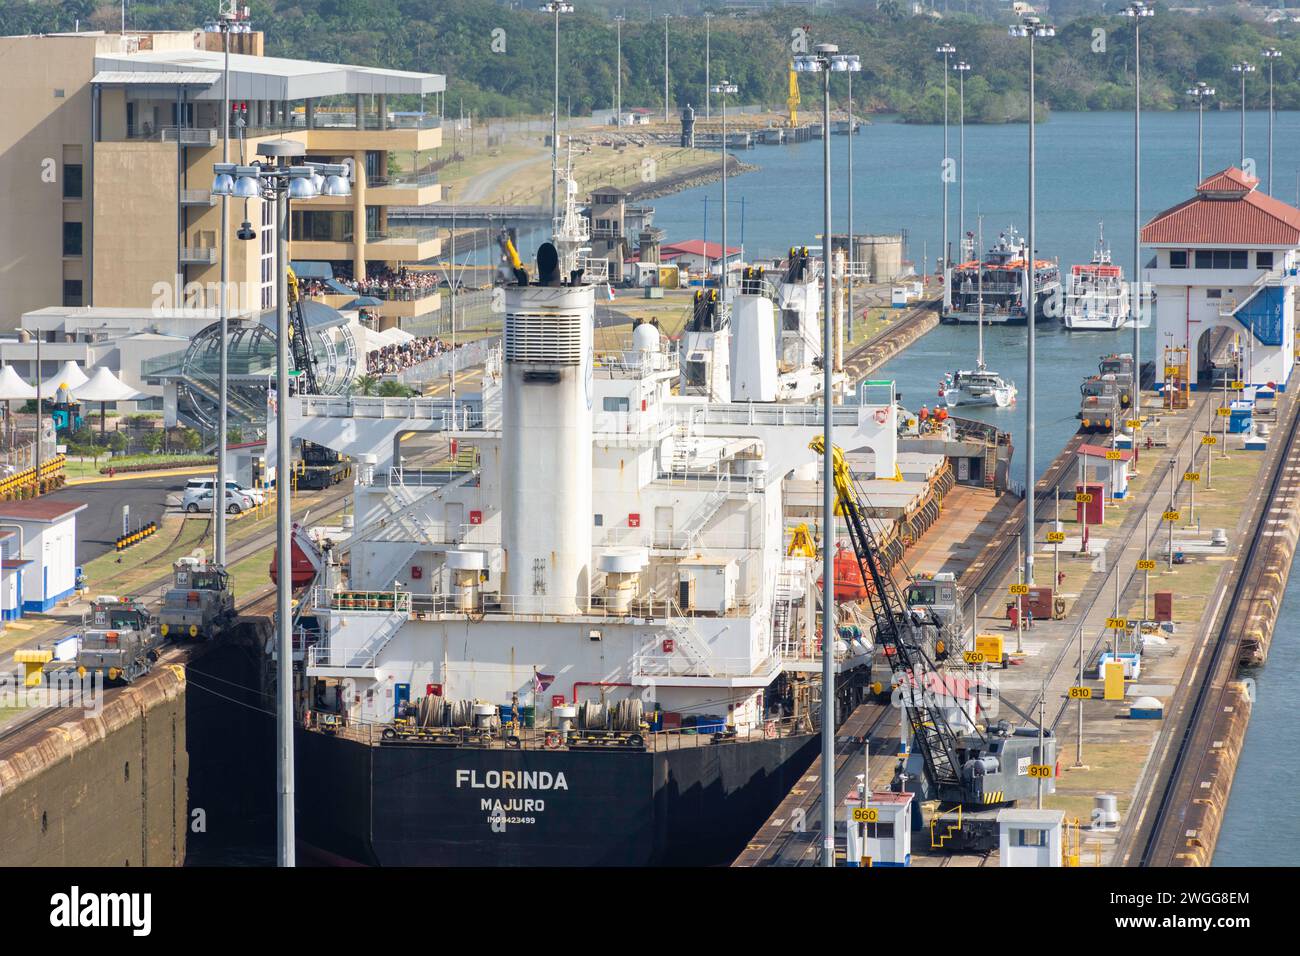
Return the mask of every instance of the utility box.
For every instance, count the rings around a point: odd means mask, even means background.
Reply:
[[[984,655],[985,663],[1005,666],[1004,640],[1002,635],[988,634],[980,634],[975,637],[974,651]]]
[[[693,558],[682,561],[678,566],[678,579],[679,601],[683,610],[692,610],[697,613],[723,615],[735,609],[738,580],[738,565],[735,559]],[[689,596],[689,604],[681,600]]]
[[[901,867],[910,865],[912,829],[909,818],[914,794],[885,791],[872,791],[867,808],[861,806],[858,794],[852,794],[844,800],[844,816],[846,824],[846,867],[880,866]]]
[[[1054,588],[1046,586],[1041,587],[1035,586],[1029,588],[1028,593],[1020,596],[1018,600],[1020,613],[1027,615],[1031,613],[1035,621],[1050,621],[1053,617],[1053,608]],[[1009,601],[1007,619],[1015,626],[1016,622],[1012,612],[1016,610],[1017,601]]]
[[[1103,522],[1105,515],[1105,485],[1100,482],[1089,482],[1085,483],[1076,483],[1076,494],[1091,494],[1091,501],[1081,502],[1076,497],[1076,521],[1081,524],[1085,522],[1090,525],[1098,525]]]
[[[1154,599],[1155,619],[1162,623],[1173,622],[1173,595],[1171,591],[1159,591],[1154,593]]]
[[[1004,809],[998,812],[999,838],[999,861],[1001,867],[1059,867],[1063,865],[1062,842],[1064,812],[1060,810]]]

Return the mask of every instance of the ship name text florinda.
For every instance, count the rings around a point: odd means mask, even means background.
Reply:
[[[552,773],[548,771],[487,771],[480,777],[477,770],[456,770],[456,785],[458,789],[467,786],[474,789],[507,789],[568,790],[568,785],[563,772]]]

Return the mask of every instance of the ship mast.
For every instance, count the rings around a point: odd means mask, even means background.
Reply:
[[[984,310],[983,287],[983,260],[977,256],[975,259],[978,271],[977,285],[978,313],[978,344],[977,369],[983,370],[985,366],[983,347],[983,324]],[[977,246],[978,250],[983,250],[982,229],[982,214],[977,219]]]

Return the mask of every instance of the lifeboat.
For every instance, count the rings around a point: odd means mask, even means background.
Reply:
[[[857,601],[865,599],[871,592],[871,586],[864,582],[856,556],[842,543],[837,546],[837,553],[833,561],[834,591],[836,601],[841,602]],[[818,578],[818,587],[822,586],[823,578]]]
[[[291,532],[290,580],[292,589],[310,585],[315,578],[323,563],[321,551],[301,526],[295,525]],[[278,584],[278,548],[273,551],[269,572],[272,583]]]

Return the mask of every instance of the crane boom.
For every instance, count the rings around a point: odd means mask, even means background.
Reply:
[[[795,128],[798,124],[798,108],[801,102],[798,77],[791,61],[788,72],[788,95],[787,99],[788,117],[787,124],[789,128]]]

